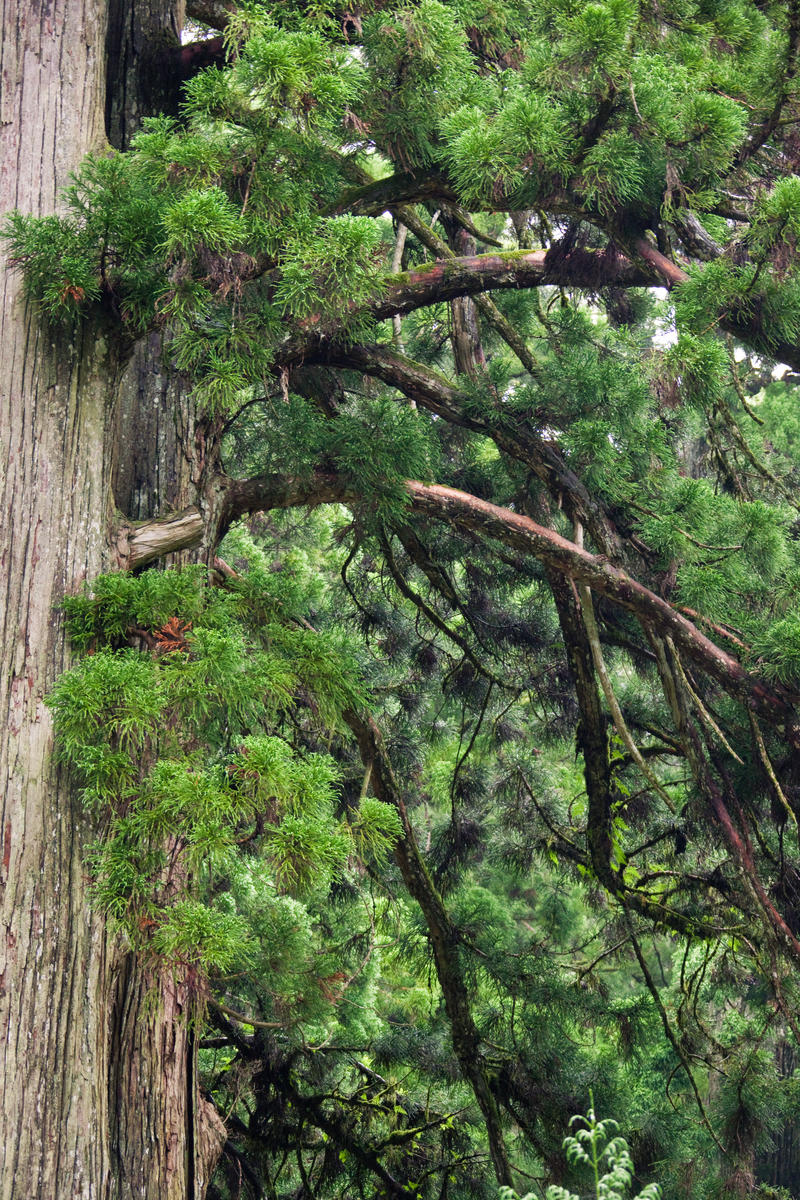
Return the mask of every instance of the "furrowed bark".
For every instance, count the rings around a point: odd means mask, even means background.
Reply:
[[[111,1015],[110,1136],[120,1189],[142,1197],[202,1198],[227,1135],[219,1117],[198,1091],[194,1029],[202,1006],[192,969],[182,965],[164,967],[131,954],[122,957],[115,977]],[[204,469],[201,425],[188,382],[168,365],[163,344],[170,339],[158,331],[143,337],[133,348],[117,390],[113,436],[115,460],[112,482],[115,507],[129,519],[154,518],[203,499],[199,484]],[[106,117],[109,137],[117,149],[126,150],[145,116],[159,110],[176,111],[182,78],[221,50],[221,39],[201,43],[199,59],[192,46],[180,46],[184,0],[114,0],[110,7]],[[175,567],[202,554],[202,542],[190,552],[178,549],[161,559],[164,567]]]
[[[105,330],[88,323],[70,335],[43,328],[23,300],[19,276],[0,266],[0,659],[0,926],[0,1198],[104,1197],[112,1176],[108,1129],[108,990],[113,956],[100,919],[88,906],[84,859],[86,844],[96,831],[74,804],[68,781],[52,760],[52,722],[43,699],[56,676],[70,664],[58,615],[60,598],[103,567],[112,459],[105,449],[109,387],[120,369],[115,349]],[[94,0],[55,0],[50,4],[0,5],[2,60],[0,91],[0,213],[15,208],[37,215],[55,211],[59,189],[87,151],[103,144],[105,7]]]
[[[191,971],[181,967],[164,967],[129,954],[124,957],[116,974],[111,1006],[109,1084],[111,1113],[111,1151],[117,1194],[131,1200],[203,1200],[228,1132],[212,1104],[200,1096],[197,1086],[196,1022],[198,1018],[198,995]]]
[[[0,1080],[0,1198],[5,1199],[200,1200],[219,1149],[219,1132],[196,1093],[190,1044],[188,981],[168,972],[160,981],[125,954],[90,901],[87,845],[103,833],[98,819],[83,812],[63,771],[53,762],[51,718],[44,699],[57,675],[73,665],[59,615],[60,599],[115,563],[109,545],[115,485],[135,505],[153,503],[156,491],[175,504],[163,476],[146,477],[164,433],[140,418],[161,385],[143,359],[136,368],[138,396],[121,387],[127,353],[99,313],[71,329],[48,328],[26,304],[18,274],[0,271],[0,512],[0,578],[0,777],[4,782],[0,820]],[[106,120],[124,138],[142,110],[140,59],[154,26],[172,33],[181,13],[166,0],[128,0],[108,6],[97,0],[3,7],[0,101],[0,208],[44,216],[57,210],[59,192],[88,151],[103,151]],[[126,444],[141,449],[140,471],[123,462]]]
[[[227,1135],[221,1119],[199,1093],[194,1030],[201,1017],[202,1001],[192,969],[182,964],[162,966],[127,953],[121,960],[115,977],[111,1017],[112,1043],[110,1074],[111,1142],[118,1171],[132,1197],[201,1200]],[[117,455],[112,484],[117,508],[134,517],[171,508],[199,495],[195,474],[198,467],[197,416],[187,387],[163,368],[161,338],[153,333],[135,348],[118,388],[114,440]],[[163,566],[174,567],[203,555],[203,539],[188,538],[189,547],[174,546],[168,555],[160,556]],[[175,521],[166,521],[174,543],[176,539]]]
[[[106,70],[105,113],[107,137],[113,146],[125,150],[144,117],[163,110],[177,111],[178,90],[173,63],[180,54],[180,37],[184,13],[183,0],[109,0],[106,48]]]
[[[119,1191],[154,1200],[203,1197],[226,1136],[224,1125],[198,1091],[194,1029],[200,1017],[201,1002],[191,968],[179,964],[164,967],[129,953],[121,957],[115,977],[111,1014],[110,1135]],[[165,338],[159,330],[142,338],[133,348],[117,390],[113,436],[115,459],[112,483],[115,506],[129,518],[151,517],[203,500],[198,486],[204,469],[201,425],[187,380],[169,367],[164,348]],[[114,0],[110,6],[106,111],[108,136],[117,149],[127,150],[144,117],[160,110],[177,112],[181,83],[192,66],[204,65],[180,39],[184,15],[184,0]],[[180,549],[163,558],[164,567],[175,567],[202,554],[202,543],[190,553]],[[202,55],[219,54],[219,41],[201,43]]]

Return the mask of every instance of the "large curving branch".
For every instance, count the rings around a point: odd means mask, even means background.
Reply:
[[[550,285],[572,286],[595,290],[605,286],[634,287],[656,286],[662,282],[658,270],[635,264],[621,256],[609,256],[600,251],[582,251],[555,261],[550,251],[510,250],[472,256],[443,258],[387,278],[385,291],[370,304],[369,312],[378,320],[397,314],[403,315],[431,304],[495,290],[529,288]]]
[[[419,202],[427,200],[459,202],[458,194],[443,172],[432,170],[424,174],[398,173],[380,180],[371,180],[347,191],[327,211],[325,215],[336,215],[347,213],[354,215],[378,216],[388,209],[398,204]]]
[[[800,724],[793,707],[800,697],[777,685],[771,685],[751,674],[739,661],[715,644],[666,601],[602,556],[593,555],[555,532],[537,524],[527,517],[452,488],[407,481],[406,485],[414,510],[461,529],[490,537],[536,558],[546,566],[587,586],[635,614],[642,623],[673,639],[674,643],[729,693],[736,696],[773,723],[786,722],[786,735],[791,744],[800,748]]]
[[[612,558],[621,558],[620,539],[603,509],[576,474],[567,466],[555,444],[509,416],[498,403],[487,418],[474,415],[469,397],[436,371],[405,356],[384,345],[357,344],[351,347],[335,347],[325,358],[335,366],[351,368],[381,380],[401,392],[420,406],[456,425],[490,437],[502,452],[531,469],[558,502],[563,503],[570,516],[581,519],[601,552]]]
[[[427,171],[399,172],[379,180],[371,180],[344,192],[327,211],[326,215],[335,215],[347,212],[355,215],[378,216],[400,204],[412,204],[428,201],[438,204],[461,204],[463,199],[445,169],[439,165]],[[508,212],[535,204],[548,212],[593,220],[593,215],[583,211],[580,195],[563,186],[556,177],[551,177],[549,192],[535,201],[531,196],[527,202],[518,192],[508,195],[496,195],[471,205],[471,211]]]
[[[715,644],[673,606],[602,555],[594,555],[528,517],[453,488],[405,480],[411,510],[470,534],[488,537],[540,561],[547,568],[582,584],[633,613],[645,627],[655,629],[662,637],[671,637],[674,644],[724,689],[770,723],[783,725],[788,743],[800,749],[800,724],[795,708],[800,696],[777,684],[771,684],[748,671],[738,660]],[[334,474],[320,473],[302,478],[269,475],[248,480],[216,479],[211,490],[215,493],[213,526],[216,541],[235,519],[249,512],[324,503],[358,504],[359,496],[351,483]],[[208,522],[198,509],[187,509],[176,517],[138,524],[122,523],[113,539],[120,567],[134,569],[172,551],[201,544]]]
[[[584,251],[555,260],[545,251],[516,250],[438,260],[386,278],[379,294],[356,310],[379,321],[442,302],[492,291],[555,286],[575,287],[593,291],[605,286],[632,287],[663,286],[664,281],[658,265],[638,265],[621,256],[608,256],[599,251]],[[317,316],[312,316],[299,323],[300,331],[291,333],[275,350],[276,366],[288,366],[320,354],[333,345],[341,334],[342,325],[324,325]]]
[[[643,238],[636,239],[630,247],[634,261],[619,254],[581,248],[561,257],[551,251],[518,250],[438,260],[386,278],[379,294],[356,310],[379,321],[452,299],[500,290],[559,286],[595,292],[604,287],[675,287],[689,280],[688,273]],[[332,353],[344,324],[325,324],[314,315],[299,323],[299,327],[275,348],[275,365],[279,368]],[[772,339],[758,311],[741,311],[719,316],[718,327],[744,343],[800,371],[800,345]]]
[[[508,251],[465,258],[441,259],[387,279],[382,293],[365,310],[380,320],[442,301],[507,288],[532,288],[547,285],[573,287],[595,292],[605,286],[632,287],[676,286],[689,280],[688,272],[640,236],[629,242],[611,230],[611,236],[630,251],[630,257],[582,248],[562,257],[552,251]],[[399,175],[361,187],[343,198],[336,211],[377,214],[390,209],[398,213],[409,202],[433,198],[453,202],[458,197],[442,175],[415,177]],[[743,310],[719,316],[718,327],[758,350],[800,371],[800,345],[774,340],[758,312]],[[720,249],[689,210],[680,210],[674,223],[689,252],[708,262],[719,257]],[[278,365],[288,365],[321,345],[328,345],[336,336],[335,330],[320,331],[308,323],[303,335],[288,338],[278,350]],[[542,204],[550,212],[569,212],[609,232],[604,222],[593,214],[556,199]],[[504,206],[498,202],[491,210],[500,211]]]

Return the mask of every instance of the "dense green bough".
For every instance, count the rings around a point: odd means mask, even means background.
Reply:
[[[464,1198],[587,1184],[561,1156],[564,1124],[593,1094],[629,1134],[640,1188],[659,1177],[666,1198],[799,1194],[797,1055],[800,954],[800,664],[797,379],[800,357],[798,7],[796,0],[478,2],[268,6],[189,3],[200,28],[221,32],[216,62],[189,79],[179,116],[148,118],[127,151],[91,157],[67,189],[60,217],[9,216],[5,234],[44,322],[92,324],[128,349],[150,329],[165,335],[169,370],[191,387],[198,412],[193,505],[158,521],[117,520],[118,566],[66,601],[68,634],[83,657],[51,693],[61,750],[99,830],[91,863],[95,900],[139,953],[192,968],[207,1013],[199,1050],[205,1088],[227,1122],[228,1140],[210,1196]],[[140,567],[181,548],[202,564],[168,571]]]

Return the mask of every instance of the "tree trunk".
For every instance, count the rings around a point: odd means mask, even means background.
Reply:
[[[475,303],[471,297],[457,297],[450,302],[451,320],[451,342],[456,373],[476,380],[485,373],[486,357],[482,346],[480,324]],[[476,256],[476,240],[455,222],[443,217],[443,223],[448,235],[449,245],[456,256]]]
[[[119,1196],[166,1200],[202,1200],[225,1137],[224,1127],[211,1105],[198,1096],[195,1029],[201,1016],[197,981],[189,967],[157,967],[130,954],[122,960],[114,982],[110,1076],[110,1128],[113,1162],[123,1184]],[[160,334],[151,334],[136,345],[117,389],[113,492],[117,511],[132,520],[143,520],[199,502],[195,456],[197,423],[194,404],[183,381],[166,367]],[[159,561],[169,568],[199,558],[197,549],[174,552]]]
[[[188,969],[159,968],[128,954],[116,974],[111,1039],[109,1086],[110,1092],[112,1169],[116,1185],[110,1194],[123,1200],[202,1200],[226,1137],[224,1125],[210,1103],[198,1095],[195,1035],[199,1004],[196,983]]]
[[[4,595],[0,625],[0,777],[3,781],[0,970],[0,1076],[2,1080],[0,1188],[1,1197],[102,1196],[109,1180],[106,1023],[111,958],[102,924],[87,905],[84,854],[89,828],[73,804],[66,781],[52,762],[51,718],[43,700],[56,675],[68,665],[57,607],[61,597],[103,566],[111,468],[107,450],[107,395],[118,370],[112,343],[86,326],[69,339],[43,328],[21,300],[18,276],[4,272],[0,277],[0,471],[0,555]],[[102,143],[105,22],[97,0],[64,0],[21,7],[6,0],[3,7],[0,211],[53,212],[58,190],[86,151]]]
[[[756,1174],[759,1180],[774,1188],[784,1188],[789,1194],[794,1196],[800,1193],[800,1122],[790,1117],[773,1136],[773,1143],[770,1149],[762,1149],[756,1158]],[[775,1061],[778,1074],[781,1079],[789,1079],[795,1074],[798,1054],[783,1030],[775,1047]]]
[[[125,362],[112,330],[96,321],[65,332],[45,327],[24,301],[19,275],[0,267],[0,583],[0,777],[3,787],[0,821],[0,1125],[0,1200],[83,1198],[201,1198],[220,1146],[220,1135],[197,1096],[190,1019],[197,997],[189,979],[144,965],[122,951],[90,904],[84,854],[99,830],[77,804],[65,774],[52,760],[52,721],[44,700],[56,676],[71,664],[58,609],[61,597],[115,562],[110,551],[115,483],[142,516],[179,496],[189,465],[167,480],[167,454],[192,433],[169,419],[170,390],[160,377],[148,383],[141,351],[136,369],[142,403],[131,405],[129,367],[121,390]],[[120,121],[120,104],[107,103],[107,81],[122,88],[122,72],[106,60],[121,26],[142,31],[142,12],[96,0],[40,0],[23,6],[0,0],[0,213],[13,208],[42,216],[58,209],[58,193],[87,151],[104,147],[106,117]],[[128,446],[140,449],[138,478],[132,468]],[[161,420],[142,418],[155,396]]]

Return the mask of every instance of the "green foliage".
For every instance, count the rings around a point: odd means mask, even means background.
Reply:
[[[404,169],[428,165],[438,157],[439,125],[441,120],[477,93],[492,89],[478,79],[466,42],[465,34],[453,10],[438,0],[422,0],[417,4],[401,4],[391,16],[379,11],[364,21],[363,44],[369,71],[364,113],[392,158]]]
[[[466,201],[474,201],[493,188],[501,189],[506,195],[534,198],[537,175],[544,176],[538,185],[544,188],[552,175],[565,176],[569,171],[570,132],[559,111],[541,97],[523,90],[509,98],[494,120],[487,121],[485,111],[476,106],[462,107],[450,115],[443,123],[446,160]]]
[[[162,219],[165,232],[164,248],[170,257],[190,256],[203,249],[216,253],[232,251],[243,241],[246,230],[246,226],[239,213],[221,188],[212,186],[204,189],[189,189],[165,209]]]
[[[763,631],[753,646],[753,653],[756,658],[759,670],[765,675],[789,686],[795,686],[800,679],[800,621],[795,613],[775,622]]]
[[[280,889],[303,892],[313,883],[324,890],[344,870],[352,842],[335,816],[337,769],[325,755],[297,756],[284,740],[265,733],[293,709],[299,692],[314,704],[320,724],[337,721],[343,707],[360,703],[356,680],[335,640],[285,623],[286,587],[273,596],[264,570],[225,591],[209,588],[199,568],[179,572],[147,571],[136,577],[100,576],[89,593],[67,600],[67,626],[77,646],[92,652],[59,678],[48,701],[53,710],[60,754],[81,782],[84,801],[108,821],[107,831],[91,852],[96,902],[123,927],[130,941],[168,958],[192,962],[207,970],[225,970],[248,957],[246,921],[235,913],[217,910],[212,880],[231,869],[240,845],[254,840]],[[253,624],[250,603],[261,620]],[[144,641],[144,650],[124,643]]]
[[[63,608],[66,616],[67,636],[77,651],[83,653],[101,643],[121,643],[132,628],[159,628],[177,614],[185,621],[194,622],[204,609],[206,571],[201,566],[189,566],[180,571],[148,571],[136,576],[119,573],[98,576],[92,583],[91,592],[64,597]]]
[[[214,1185],[225,1200],[241,1192],[364,1200],[386,1191],[427,1200],[491,1200],[498,1149],[551,1200],[572,1200],[561,1185],[563,1125],[591,1088],[631,1131],[631,1149],[592,1109],[564,1146],[578,1193],[618,1200],[634,1190],[632,1158],[671,1200],[717,1200],[759,1173],[770,1135],[797,1110],[797,1079],[781,1072],[799,999],[772,908],[796,931],[798,859],[788,811],[798,808],[796,762],[764,689],[782,684],[775,705],[792,704],[800,679],[797,379],[774,380],[770,355],[800,335],[795,114],[786,11],[750,0],[663,0],[655,8],[620,0],[423,0],[339,10],[325,3],[253,3],[232,10],[224,36],[227,61],[189,80],[179,116],[147,118],[126,153],[90,157],[65,191],[60,217],[7,219],[11,256],[47,322],[92,322],[126,346],[145,330],[165,332],[165,363],[190,381],[207,436],[205,471],[335,485],[348,503],[253,517],[219,548],[236,573],[211,588],[204,568],[103,576],[65,603],[67,631],[80,660],[50,694],[60,752],[98,834],[89,861],[96,903],[134,948],[200,977],[214,1027],[200,1051],[203,1082],[235,1134]],[[501,245],[492,272],[509,267],[511,248],[546,252],[542,286],[493,292],[493,308],[442,300],[391,325],[374,322],[369,306],[389,291],[396,237],[407,220],[402,279],[435,256],[419,220],[466,257],[481,231]],[[540,525],[554,552],[536,559],[520,540],[487,537],[475,504],[469,525],[421,520],[404,486],[409,478],[450,486]],[[600,689],[581,598],[572,588],[556,533],[594,554],[594,605],[606,675]],[[669,297],[620,286],[645,243],[688,272]],[[384,803],[377,764],[350,730],[367,697],[402,797]],[[411,358],[401,371],[341,367],[358,341]],[[725,842],[724,803],[747,855]],[[698,244],[698,221],[725,250]],[[751,692],[736,660],[762,679]]]
[[[634,1176],[634,1167],[627,1141],[622,1136],[611,1136],[619,1127],[617,1122],[611,1119],[598,1121],[592,1104],[586,1116],[573,1116],[570,1125],[583,1121],[584,1127],[564,1139],[567,1162],[574,1167],[584,1167],[591,1171],[596,1200],[625,1200]],[[578,1200],[577,1196],[559,1185],[550,1185],[545,1192],[546,1200]],[[661,1193],[660,1185],[653,1183],[645,1186],[633,1200],[659,1200]],[[501,1200],[518,1200],[512,1188],[505,1187],[500,1189]],[[523,1200],[533,1200],[534,1193],[529,1193]]]
[[[388,397],[378,396],[368,405],[356,403],[349,413],[342,414],[333,450],[343,471],[357,480],[365,500],[374,507],[374,519],[379,521],[401,512],[406,502],[404,480],[410,478],[425,481],[435,476],[436,451],[434,440],[426,423],[420,421],[418,413],[407,406],[401,406]]]
[[[600,139],[591,149],[584,160],[585,192],[588,200],[602,212],[626,204],[639,196],[645,176],[642,148],[626,131],[612,131]]]
[[[282,313],[301,318],[314,314],[324,331],[326,319],[341,322],[344,310],[352,309],[355,322],[359,305],[379,292],[382,260],[379,228],[368,218],[344,216],[324,219],[308,230],[307,236],[299,236],[282,257],[280,281],[276,290],[275,301]],[[355,336],[358,326],[350,327],[350,336]],[[352,324],[345,320],[345,326]]]
[[[351,821],[351,829],[362,858],[382,859],[389,853],[402,833],[402,827],[400,818],[396,811],[373,797],[365,796],[360,801],[357,813]]]

